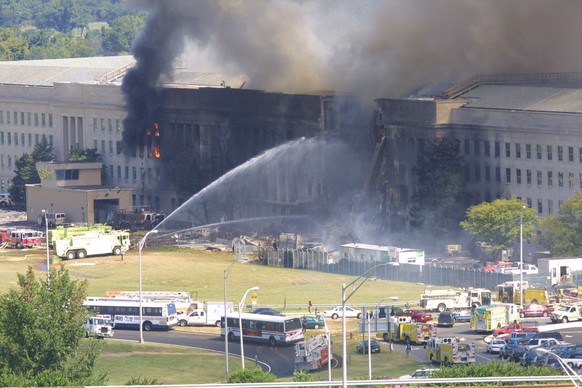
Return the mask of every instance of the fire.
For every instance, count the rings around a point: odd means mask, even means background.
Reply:
[[[159,145],[155,145],[154,149],[154,153],[156,158],[160,158],[161,155]]]
[[[146,136],[146,144],[147,154],[148,158],[153,158],[151,157],[160,158],[161,154],[159,142],[160,136],[159,124],[155,121],[153,124],[153,131],[148,127],[145,132]]]

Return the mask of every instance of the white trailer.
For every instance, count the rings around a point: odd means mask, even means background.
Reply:
[[[56,238],[53,242],[54,250],[57,256],[68,259],[73,259],[77,258],[81,259],[88,256],[103,255],[120,255],[124,253],[129,249],[130,243],[130,237],[128,231],[106,230],[92,230],[84,233],[66,237]]]
[[[220,326],[222,317],[224,316],[224,302],[203,302],[200,308],[188,312],[184,314],[179,315],[178,320],[178,325],[183,326],[198,326],[211,325]],[[233,302],[227,302],[226,306],[227,314],[233,312]]]
[[[540,274],[548,274],[552,285],[563,283],[570,283],[572,280],[571,273],[575,271],[582,271],[582,258],[568,258],[560,257],[558,258],[542,258],[538,259],[538,268]]]

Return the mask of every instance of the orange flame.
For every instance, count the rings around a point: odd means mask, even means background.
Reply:
[[[159,146],[157,144],[154,148],[155,157],[158,158],[160,158],[161,155]]]

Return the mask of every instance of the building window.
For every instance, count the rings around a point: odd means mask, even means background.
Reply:
[[[29,133],[28,136],[28,147],[32,147],[32,134]]]
[[[122,178],[122,173],[121,166],[119,165],[117,165],[117,176],[118,180],[121,180]]]
[[[505,143],[505,153],[507,158],[510,158],[511,154],[511,144],[509,143]]]
[[[4,124],[4,112],[2,111],[0,111],[0,124]],[[582,148],[581,149],[582,151]],[[582,162],[582,159],[581,160]]]
[[[475,181],[479,181],[480,179],[480,166],[481,165],[477,164],[474,166],[475,176]]]
[[[18,133],[15,132],[14,135],[14,144],[17,145],[19,144],[19,140]]]
[[[548,214],[553,214],[553,200],[549,199],[547,202]]]
[[[511,183],[511,170],[510,168],[506,168],[506,183]]]
[[[494,146],[494,153],[495,157],[500,157],[500,143],[499,141],[495,141]],[[582,159],[581,160],[582,162]]]
[[[561,146],[557,146],[558,161],[563,161],[563,147]]]
[[[532,207],[532,199],[530,198],[526,198],[526,202],[529,209],[530,208]]]
[[[10,145],[12,144],[11,136],[11,132],[7,132],[7,144]]]
[[[93,141],[94,145],[93,143],[93,147],[97,152],[98,148],[98,140],[95,140]]]
[[[582,190],[582,174],[581,172],[579,177],[580,179],[579,185]]]
[[[55,174],[56,180],[78,180],[79,178],[79,169],[67,169],[65,170],[55,170]]]
[[[24,112],[20,112],[20,122],[22,126],[25,124],[25,117]]]
[[[526,159],[531,159],[531,144],[526,144]]]
[[[108,130],[110,134],[113,130],[113,121],[110,117],[108,120]]]
[[[527,169],[529,170],[526,170],[526,181],[527,185],[531,185],[532,179],[532,174],[531,170]]]
[[[489,182],[491,178],[490,175],[490,166],[485,166],[485,179],[488,183]]]
[[[547,174],[547,183],[548,187],[552,187],[553,185],[553,176],[552,171],[548,171]]]
[[[489,141],[485,141],[484,144],[484,153],[486,157],[490,157],[490,143]]]
[[[113,141],[111,140],[108,142],[109,146],[109,154],[111,154],[112,156],[113,152]]]
[[[35,145],[38,145],[39,143],[39,134],[35,134]]]
[[[98,127],[98,120],[97,118],[93,118],[93,131],[96,132]]]
[[[4,145],[4,133],[2,130],[0,133],[0,144],[3,145]]]
[[[102,118],[100,120],[100,128],[102,132],[105,132],[105,120],[106,119]]]
[[[480,142],[477,140],[475,140],[474,143],[474,153],[476,156],[480,156]]]
[[[47,114],[43,113],[41,115],[41,121],[42,127],[45,127],[46,125],[46,115]]]
[[[517,143],[516,145],[515,143],[515,150],[516,158],[521,158],[521,144]]]
[[[49,138],[48,141],[49,139],[49,143],[52,147],[54,145],[53,140],[53,135],[49,135]]]
[[[125,166],[124,169],[124,177],[127,182],[129,179],[129,166]]]
[[[501,171],[500,167],[497,167],[495,168],[496,182],[500,183],[501,181],[501,175],[500,171]]]
[[[537,208],[538,214],[542,214],[543,212],[543,210],[542,199],[537,199]]]
[[[536,144],[536,154],[537,160],[541,160],[542,158],[542,146],[538,144],[537,146]]]
[[[105,140],[101,140],[101,154],[105,154]]]
[[[22,133],[21,136],[21,146],[24,147],[25,145],[25,138],[26,138],[24,133]]]
[[[552,147],[553,146],[549,145],[547,147],[547,160],[550,161],[552,160]]]
[[[573,188],[574,186],[574,173],[569,173],[568,178],[569,184],[569,188]]]
[[[521,184],[521,169],[516,169],[516,182],[517,184]]]
[[[564,187],[564,173],[562,172],[558,172],[558,181],[559,187]]]
[[[120,119],[116,119],[115,124],[116,122],[116,131],[119,132],[121,131],[121,123]]]
[[[568,160],[569,162],[573,162],[574,160],[574,147],[568,147]]]
[[[134,167],[132,167],[132,180],[135,182],[137,179],[137,169],[134,165]]]
[[[579,160],[582,164],[582,147],[579,147]]]
[[[6,111],[7,124],[11,124],[11,115],[10,111]]]
[[[14,111],[13,114],[13,120],[15,125],[19,124],[18,123],[18,112]]]
[[[464,140],[464,153],[465,155],[469,155],[470,153],[470,141],[468,140]]]
[[[32,116],[31,112],[28,112],[27,115],[27,125],[30,126],[32,125]]]
[[[52,114],[48,114],[49,123],[49,127],[51,127],[52,129],[53,125],[53,116]]]

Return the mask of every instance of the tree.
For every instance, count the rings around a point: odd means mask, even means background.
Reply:
[[[437,369],[431,374],[431,378],[457,378],[472,377],[495,376],[544,376],[561,375],[560,371],[550,366],[523,366],[516,363],[512,363],[503,361],[492,361],[492,362],[473,364],[462,364],[451,367]],[[483,383],[472,383],[471,386],[491,386],[491,382]],[[466,383],[459,383],[458,386],[466,386]],[[458,384],[446,384],[449,386]]]
[[[115,20],[110,28],[103,30],[103,51],[109,55],[117,55],[130,53],[133,42],[143,27],[144,23],[145,14],[141,14],[136,16],[132,15],[123,16]]]
[[[78,147],[75,148],[71,147],[68,158],[67,160],[73,162],[101,162],[101,157],[96,148],[85,149]]]
[[[48,280],[36,279],[34,270],[30,266],[26,274],[18,274],[18,289],[13,289],[0,297],[0,386],[11,386],[17,381],[22,386],[60,386],[103,385],[107,379],[106,374],[95,372],[95,362],[100,353],[100,347],[97,340],[90,340],[90,346],[80,349],[80,341],[84,333],[83,323],[87,317],[87,311],[83,304],[86,295],[87,281],[72,281],[64,268],[52,270]]]
[[[539,217],[534,209],[526,207],[522,201],[514,197],[507,199],[499,199],[492,202],[486,202],[470,207],[467,211],[467,216],[466,220],[460,223],[461,227],[478,241],[485,243],[489,251],[496,254],[507,248],[511,247],[520,237],[520,220],[523,214],[523,239],[528,239],[533,237],[535,225],[539,222]]]
[[[582,256],[582,246],[580,242],[582,239],[582,193],[577,193],[574,197],[569,200],[562,203],[560,207],[560,214],[556,216],[548,216],[543,219],[540,224],[540,234],[538,237],[537,242],[545,248],[549,250],[555,255]]]
[[[25,188],[26,184],[35,184],[40,183],[40,178],[36,166],[36,162],[43,161],[50,161],[54,159],[54,150],[48,141],[45,135],[43,135],[40,142],[35,145],[32,154],[25,154],[23,155],[15,161],[15,175],[12,181],[9,191],[15,203],[25,203],[26,195]]]
[[[423,152],[421,160],[415,170],[418,178],[418,187],[412,198],[410,213],[411,226],[416,229],[429,230],[437,236],[459,231],[459,222],[463,219],[465,210],[468,205],[466,198],[463,157],[459,155],[459,141],[445,136],[428,143]]]
[[[245,369],[240,369],[230,374],[228,379],[228,383],[243,383],[266,382],[273,382],[277,380],[276,376],[268,372],[264,371],[260,368],[247,368]]]

